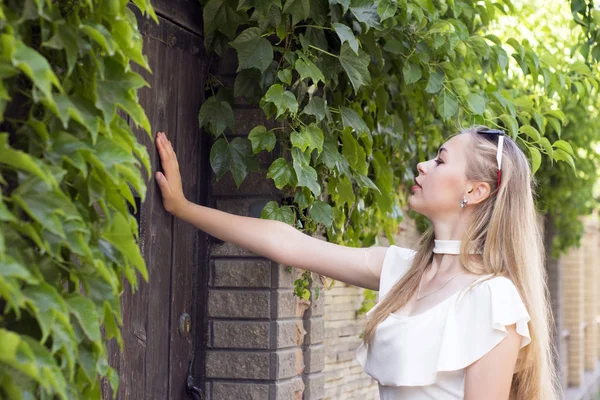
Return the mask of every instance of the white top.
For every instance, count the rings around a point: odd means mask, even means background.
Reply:
[[[507,277],[496,277],[486,280],[490,275],[479,277],[473,289],[459,291],[423,313],[412,316],[400,316],[392,313],[377,327],[373,341],[370,345],[363,343],[356,351],[357,359],[367,373],[379,383],[380,400],[464,399],[465,368],[486,354],[507,336],[506,326],[516,324],[516,330],[522,337],[521,348],[531,342],[527,323],[531,319],[516,287]],[[391,245],[385,256],[380,279],[379,300],[383,299],[396,282],[408,271],[416,251]],[[366,314],[368,318],[377,305]]]

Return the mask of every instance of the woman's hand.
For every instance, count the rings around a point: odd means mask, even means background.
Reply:
[[[155,172],[155,178],[160,188],[165,209],[171,214],[176,215],[182,211],[188,204],[183,192],[180,173],[177,158],[171,143],[163,132],[158,132],[156,138],[156,143],[159,153],[164,174],[159,171]]]

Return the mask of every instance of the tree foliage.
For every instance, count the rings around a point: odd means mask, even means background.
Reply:
[[[138,227],[129,209],[135,206],[134,193],[144,199],[146,187],[140,169],[150,170],[148,152],[137,141],[127,121],[116,112],[127,113],[130,120],[150,134],[149,122],[137,100],[137,89],[146,85],[145,80],[131,70],[131,61],[149,70],[135,16],[124,0],[96,1],[58,0],[5,0],[0,3],[0,280],[0,397],[14,399],[101,399],[99,380],[105,376],[116,391],[118,377],[108,364],[105,340],[114,338],[122,345],[118,325],[122,324],[120,296],[123,292],[123,277],[134,287],[137,273],[147,279],[146,267],[137,244]],[[137,8],[157,20],[148,0],[134,0]]]

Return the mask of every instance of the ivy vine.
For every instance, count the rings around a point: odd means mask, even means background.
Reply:
[[[116,393],[119,377],[108,364],[105,341],[114,338],[122,346],[119,326],[122,322],[120,298],[125,280],[135,288],[138,273],[147,280],[147,271],[137,243],[137,224],[129,209],[135,207],[134,192],[143,199],[147,187],[141,170],[151,171],[147,149],[139,144],[128,123],[116,111],[121,111],[151,136],[149,122],[137,99],[137,89],[146,85],[141,76],[131,70],[131,61],[149,70],[135,16],[125,0],[5,0],[0,2],[0,307],[0,398],[21,399],[101,399],[100,380],[106,378]],[[135,6],[157,21],[149,0],[134,0]]]
[[[492,33],[491,26],[502,15],[517,15],[517,10],[510,0],[477,2],[466,0],[204,0],[205,47],[222,57],[227,50],[236,52],[239,66],[233,87],[222,85],[217,77],[211,80],[210,96],[199,112],[199,124],[215,137],[209,160],[218,179],[230,171],[238,187],[250,171],[258,171],[257,154],[263,151],[273,152],[277,143],[281,151],[265,173],[294,203],[290,205],[267,204],[261,217],[281,220],[310,233],[322,226],[329,241],[354,246],[374,244],[382,231],[392,243],[395,230],[402,218],[407,194],[402,190],[412,178],[416,163],[427,158],[460,125],[484,124],[505,129],[530,157],[534,173],[540,169],[544,156],[550,166],[556,161],[563,172],[576,169],[577,153],[562,135],[570,120],[562,108],[575,100],[596,97],[598,78],[582,60],[558,65],[553,55],[539,56],[538,50],[526,40],[508,36],[503,39]],[[261,107],[267,117],[280,122],[275,129],[260,125],[251,130],[247,138],[228,139],[226,133],[234,128],[233,102],[238,98]],[[560,213],[567,205],[555,203],[553,211]]]

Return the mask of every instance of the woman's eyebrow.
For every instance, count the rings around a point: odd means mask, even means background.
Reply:
[[[440,155],[442,151],[444,151],[448,152],[448,150],[446,148],[442,147],[441,147],[438,152],[438,156]]]

